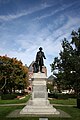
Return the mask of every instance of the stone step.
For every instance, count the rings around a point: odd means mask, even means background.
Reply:
[[[49,101],[44,99],[37,99],[37,98],[33,100],[29,100],[27,104],[28,105],[33,105],[31,106],[36,105],[38,106],[39,104],[41,106],[50,105]]]
[[[53,109],[53,106],[52,105],[44,106],[39,105],[37,106],[33,105],[33,106],[28,105],[24,107],[26,108],[24,109],[28,108],[35,109],[33,108],[38,109],[40,108],[41,109]],[[55,107],[54,109],[56,110]]]
[[[32,108],[32,105],[30,108],[29,106],[25,108],[19,113],[22,114],[31,114],[29,113],[36,114],[59,114],[59,112],[54,108],[49,108],[51,107],[47,108],[41,108],[43,107],[38,108],[34,107],[36,108]]]

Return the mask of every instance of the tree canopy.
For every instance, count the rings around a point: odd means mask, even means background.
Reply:
[[[20,90],[26,88],[28,84],[28,68],[27,67],[23,65],[23,63],[15,58],[10,58],[6,56],[0,56],[0,90],[4,93],[9,92],[10,93],[15,92],[16,89]]]
[[[55,57],[53,63],[51,65],[51,69],[53,73],[56,77],[56,80],[59,84],[59,90],[62,89],[71,89],[71,88],[75,90],[75,92],[79,93],[80,91],[80,29],[76,32],[77,31],[72,31],[71,35],[72,35],[70,43],[65,37],[64,40],[62,42],[62,51],[60,51],[59,56],[60,57]],[[55,72],[56,71],[58,72]]]

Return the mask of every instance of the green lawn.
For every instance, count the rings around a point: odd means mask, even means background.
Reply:
[[[25,106],[12,106],[14,107],[8,106],[10,107],[0,107],[0,120],[39,120],[39,118],[38,117],[34,118],[35,117],[30,117],[16,118],[6,118],[6,114],[7,115],[11,112],[17,109],[21,109]],[[67,107],[63,106],[59,106],[55,108],[60,109],[66,112],[70,115],[71,115],[71,118],[59,118],[55,117],[57,118],[53,117],[47,119],[50,120],[80,120],[80,109],[79,109],[75,107]]]
[[[7,115],[13,111],[19,109],[21,109],[25,106],[20,105],[22,106],[0,106],[0,120],[39,120],[39,117],[27,117],[13,118],[6,118]],[[67,106],[56,106],[57,109],[60,109],[67,113],[71,116],[71,118],[67,118],[53,117],[50,118],[49,116],[48,120],[80,120],[80,109],[76,108],[77,107],[73,107],[69,106],[71,107]],[[49,101],[53,104],[57,104],[70,105],[76,105],[76,99],[72,99],[62,100],[53,99],[55,100],[51,100]],[[29,96],[26,96],[26,98],[21,100],[0,100],[0,104],[7,104],[5,103],[9,104],[10,102],[10,104],[14,103],[12,104],[17,103],[21,103],[28,102],[26,101],[30,98],[30,94]]]
[[[76,105],[76,99],[69,99],[71,98],[63,100],[61,99],[55,99],[49,100],[51,104],[56,104],[69,105]],[[20,99],[8,100],[0,100],[0,104],[15,104],[24,103],[28,101],[31,96],[32,95],[30,95],[26,96],[24,99],[18,100]]]
[[[71,98],[63,100],[61,99],[54,99],[50,100],[51,105],[52,104],[56,104],[69,105],[76,105],[76,99],[69,99]]]
[[[75,107],[65,107],[61,106],[63,107],[59,106],[57,107],[55,107],[62,110],[69,114],[69,115],[72,117],[67,119],[69,120],[80,120],[80,109],[79,109]],[[64,118],[59,119],[62,120],[64,120]],[[55,119],[54,118],[54,120],[55,120]]]
[[[20,99],[8,100],[0,100],[0,104],[15,104],[24,103],[28,101],[31,95],[26,96],[24,99]]]

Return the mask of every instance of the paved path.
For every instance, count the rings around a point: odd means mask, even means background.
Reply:
[[[73,107],[74,106],[75,107],[77,105],[68,105],[56,104],[51,104],[54,106],[64,106]]]
[[[27,103],[21,103],[17,104],[0,104],[0,106],[16,106],[27,105]],[[73,107],[74,106],[75,107],[77,105],[68,105],[56,104],[51,104],[54,106],[64,106]]]
[[[15,106],[26,105],[28,103],[21,103],[17,104],[0,104],[0,106]]]

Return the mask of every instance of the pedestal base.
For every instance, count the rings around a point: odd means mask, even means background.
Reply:
[[[45,74],[43,73],[35,73],[34,72],[33,76],[32,80],[33,78],[32,85],[33,90],[32,93],[32,99],[28,101],[27,105],[21,110],[20,114],[34,114],[37,115],[35,114],[40,115],[42,114],[43,115],[59,114],[59,112],[49,103],[48,98],[48,94],[46,88],[46,82],[47,78]]]
[[[55,114],[59,114],[59,112],[51,105],[50,104],[48,100],[29,100],[28,104],[21,110],[20,114],[33,114],[37,115],[35,114],[39,115],[40,114],[45,115],[48,114],[46,115]]]

